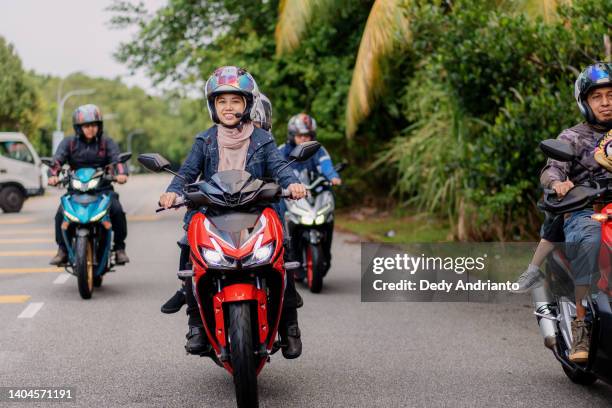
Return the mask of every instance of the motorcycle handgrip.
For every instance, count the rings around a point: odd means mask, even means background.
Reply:
[[[291,199],[292,198],[291,194],[288,189],[282,189],[282,191],[280,197],[281,198],[287,198]],[[310,192],[308,189],[306,192],[307,197],[308,196],[310,196]]]
[[[168,208],[168,209],[179,208],[185,205],[186,205],[184,196],[178,196],[175,200],[175,204],[174,204]],[[167,209],[165,208],[165,207],[161,207],[157,209],[156,210],[156,214]],[[160,204],[158,201],[158,205]]]

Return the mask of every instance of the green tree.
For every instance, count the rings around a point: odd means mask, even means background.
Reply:
[[[180,163],[188,152],[193,137],[208,126],[208,117],[203,111],[203,107],[200,101],[187,98],[171,93],[161,96],[150,96],[142,88],[125,86],[119,79],[94,78],[81,74],[74,74],[64,79],[63,90],[90,88],[95,88],[95,94],[70,98],[65,104],[62,122],[62,130],[68,135],[74,133],[71,123],[71,114],[79,105],[94,103],[100,107],[104,117],[105,132],[115,139],[123,150],[127,149],[127,137],[132,131],[143,130],[139,135],[134,137],[132,147],[135,154],[146,151],[158,151],[175,163]],[[60,78],[51,76],[38,76],[33,74],[33,79],[44,100],[45,112],[42,124],[45,134],[50,135],[55,128],[55,121],[57,109],[56,94]],[[50,137],[48,137],[44,146],[39,146],[44,154],[49,154]]]
[[[39,123],[40,102],[36,90],[22,66],[21,61],[12,44],[6,42],[4,38],[0,36],[0,131],[20,131],[31,137],[37,136],[35,131]]]
[[[352,137],[357,131],[359,124],[365,120],[373,109],[373,104],[377,97],[382,95],[386,84],[385,77],[389,72],[385,70],[388,60],[397,56],[399,52],[405,52],[412,42],[412,35],[410,14],[404,11],[419,2],[411,0],[373,0],[366,24],[363,31],[352,75],[351,84],[346,105],[346,135]],[[327,15],[330,10],[347,8],[343,1],[333,0],[281,0],[279,17],[275,32],[277,54],[284,55],[298,48],[306,35],[308,26],[323,19],[314,16]],[[541,17],[547,22],[553,22],[557,16],[557,9],[562,0],[530,0],[512,1],[496,0],[483,2],[487,9],[508,9],[526,13],[532,17]],[[462,7],[462,2],[442,1],[440,9],[449,12]]]

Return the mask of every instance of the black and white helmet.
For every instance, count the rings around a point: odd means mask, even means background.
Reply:
[[[251,120],[258,123],[262,129],[271,132],[272,126],[272,105],[269,99],[263,93],[259,93],[256,99],[254,107],[251,113]]]

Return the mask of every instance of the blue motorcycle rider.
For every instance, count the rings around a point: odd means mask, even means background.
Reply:
[[[58,176],[64,164],[68,164],[73,171],[82,168],[99,168],[118,162],[120,151],[116,142],[103,133],[103,118],[100,110],[96,105],[89,104],[78,107],[72,115],[73,128],[76,134],[62,140],[53,158],[55,165],[50,169],[49,186],[56,186],[59,182]],[[125,240],[127,236],[127,221],[117,193],[113,192],[111,196],[110,217],[114,234],[114,248],[116,257],[115,261],[119,266],[130,261],[125,251]],[[51,259],[50,264],[55,265],[65,264],[68,260],[68,252],[62,236],[61,226],[63,219],[63,212],[60,204],[55,217],[55,239],[58,246],[57,254]],[[126,183],[128,178],[127,167],[120,163],[115,166],[115,180],[120,184]],[[102,182],[96,191],[114,191],[110,182]],[[72,193],[69,189],[68,194]]]

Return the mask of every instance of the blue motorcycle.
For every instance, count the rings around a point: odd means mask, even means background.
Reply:
[[[83,299],[91,298],[94,288],[102,286],[103,276],[115,266],[114,253],[111,249],[112,239],[112,231],[109,211],[112,191],[97,189],[101,184],[114,181],[114,177],[107,171],[117,163],[114,163],[102,169],[82,168],[75,171],[63,170],[61,184],[69,187],[69,192],[61,198],[61,203],[64,219],[61,226],[62,234],[68,253],[68,262],[65,266],[66,271],[77,277],[79,293]],[[119,158],[119,163],[124,163],[130,159],[132,153],[122,153]],[[54,164],[51,159],[43,158],[42,162],[50,166]]]

